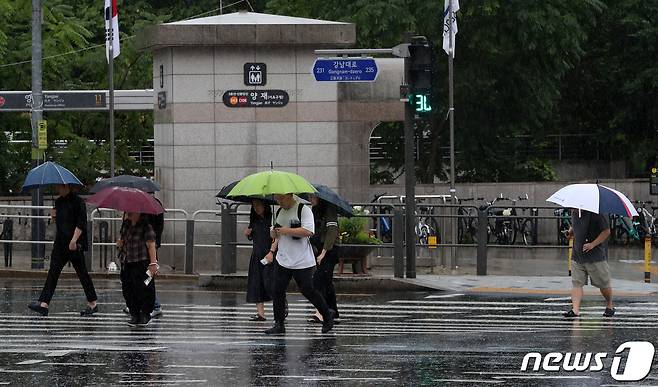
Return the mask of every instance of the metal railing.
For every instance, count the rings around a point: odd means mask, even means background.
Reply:
[[[393,258],[393,274],[397,277],[403,277],[406,269],[415,264],[415,260],[404,259],[404,245],[413,239],[420,255],[425,254],[434,259],[440,251],[443,261],[445,248],[454,248],[466,251],[475,249],[476,271],[478,275],[487,275],[488,253],[490,249],[555,249],[567,252],[570,246],[546,242],[550,239],[557,242],[560,230],[560,223],[566,218],[554,212],[559,207],[543,206],[524,207],[498,203],[492,206],[463,205],[444,203],[436,204],[418,203],[414,223],[431,222],[437,226],[428,231],[437,239],[421,241],[419,235],[405,236],[404,204],[397,196],[394,203],[372,202],[354,204],[370,211],[356,216],[369,219],[367,228],[384,243],[376,245],[344,244],[344,248],[357,247],[374,248],[381,256]],[[218,263],[223,274],[236,273],[238,249],[251,249],[251,243],[243,239],[238,231],[239,225],[247,225],[249,212],[240,209],[248,204],[235,203],[231,204],[223,203],[218,210],[199,210],[190,214],[182,209],[168,209],[165,218],[166,224],[173,224],[175,234],[177,222],[185,222],[183,241],[168,241],[169,234],[165,233],[162,247],[167,248],[184,248],[184,270],[186,274],[194,274],[195,256],[201,249],[219,250]],[[96,209],[89,214],[88,233],[90,252],[87,256],[87,265],[91,270],[93,262],[98,259],[97,267],[106,268],[110,255],[114,255],[115,238],[110,233],[110,226],[122,221],[116,210]],[[500,244],[496,234],[502,226],[515,227],[519,220],[530,220],[533,224],[533,236],[531,244]],[[37,219],[46,221],[50,219],[50,215],[31,215],[32,210],[50,210],[48,206],[24,206],[0,205],[0,219],[15,219],[22,220]],[[460,222],[464,225],[475,225],[470,231],[472,239],[451,240],[451,227],[459,227]],[[50,240],[34,241],[0,237],[0,245],[49,245],[54,242]],[[209,224],[219,226],[205,233],[206,237],[217,234],[219,241],[214,243],[201,242],[196,226]],[[105,234],[96,232],[104,222]],[[503,212],[515,207],[517,213]],[[532,211],[522,212],[523,207]],[[543,234],[552,235],[548,240]]]

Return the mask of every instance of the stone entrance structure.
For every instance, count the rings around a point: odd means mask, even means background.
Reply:
[[[373,83],[343,84],[315,81],[311,70],[316,56],[313,50],[324,48],[346,48],[355,45],[357,28],[354,24],[245,12],[235,13],[151,26],[140,35],[140,48],[153,51],[155,146],[156,179],[162,184],[161,198],[166,207],[192,210],[216,208],[214,196],[221,187],[248,174],[269,168],[271,162],[275,169],[298,173],[312,182],[328,185],[352,201],[367,200],[369,193],[369,165],[368,148],[370,132],[379,122],[403,120],[403,104],[399,100],[399,86],[402,80],[403,65],[400,59],[377,59],[380,76]],[[284,107],[235,107],[251,104],[252,92],[258,102],[264,102],[266,92],[272,104],[287,100]]]

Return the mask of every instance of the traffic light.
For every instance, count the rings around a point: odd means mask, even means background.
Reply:
[[[417,114],[428,113],[432,111],[431,89],[432,83],[432,50],[426,38],[422,37],[415,37],[409,47],[409,58],[410,62],[409,71],[409,85],[410,87],[409,102]]]

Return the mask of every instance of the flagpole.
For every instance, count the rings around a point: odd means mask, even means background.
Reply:
[[[451,198],[455,198],[456,191],[455,186],[455,158],[454,135],[454,103],[453,92],[454,76],[453,71],[454,49],[453,18],[453,0],[449,0],[449,7],[448,11],[449,21],[449,55],[448,67],[449,77],[449,105],[450,147],[450,192]],[[456,248],[453,246],[451,250],[451,269],[455,269],[457,265]],[[452,237],[451,239],[453,244],[457,244],[457,234],[455,218],[453,218],[452,231]]]
[[[114,120],[114,76],[113,72],[114,58],[114,50],[113,46],[114,30],[110,20],[110,33],[108,34],[109,44],[109,63],[108,67],[109,85],[109,107],[110,153],[110,177],[115,177],[115,143]]]

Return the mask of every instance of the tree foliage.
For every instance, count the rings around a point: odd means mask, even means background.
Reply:
[[[459,181],[498,181],[549,180],[555,177],[549,163],[555,158],[553,134],[587,134],[599,153],[609,160],[625,159],[631,176],[643,176],[653,164],[658,144],[658,53],[658,1],[566,0],[480,0],[463,2],[458,17],[459,28],[455,64],[455,83],[457,174]],[[416,128],[419,155],[416,168],[419,181],[428,183],[447,178],[448,125],[446,121],[447,101],[447,57],[442,49],[443,1],[407,0],[249,0],[230,7],[225,13],[252,6],[255,11],[356,23],[358,47],[391,47],[399,43],[405,30],[428,36],[434,52],[433,114]],[[104,40],[103,2],[95,0],[48,0],[44,12],[44,89],[107,89],[107,68],[103,46]],[[133,37],[137,30],[149,24],[218,14],[217,0],[118,0],[122,53],[115,63],[115,87],[126,89],[152,88],[152,60],[149,53],[137,51]],[[63,149],[52,148],[47,157],[63,162],[87,180],[109,169],[107,150],[108,114],[47,112],[50,141],[65,140],[68,145]],[[30,90],[31,4],[29,0],[0,1],[0,20],[10,21],[0,24],[0,90]],[[28,140],[31,132],[29,114],[0,114],[0,193],[18,187],[28,167],[29,145],[6,142],[9,132],[12,139]],[[117,168],[147,173],[127,155],[152,137],[153,120],[150,112],[117,113]],[[391,123],[379,126],[374,134],[386,139],[388,158],[373,165],[372,181],[391,182],[403,172],[401,124]]]

